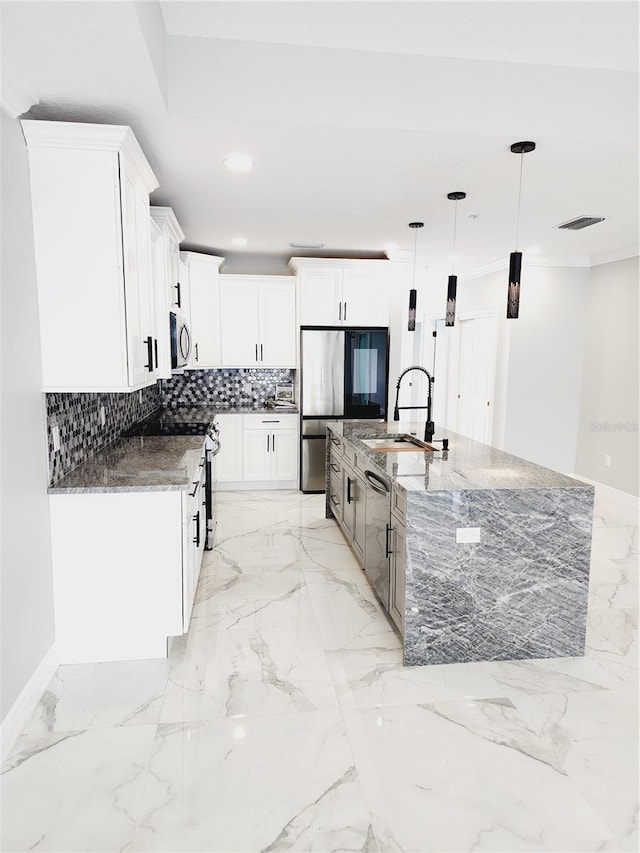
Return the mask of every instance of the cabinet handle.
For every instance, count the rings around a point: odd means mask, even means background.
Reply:
[[[388,523],[386,526],[385,549],[385,557],[390,557],[393,552],[390,546],[390,535],[393,531],[393,529]]]
[[[344,316],[343,318],[346,322],[347,318],[347,303],[345,300],[344,305]]]
[[[146,369],[148,369],[151,374],[154,370],[153,363],[153,339],[150,335],[145,339],[145,343],[147,348],[147,357],[148,363],[144,365]]]
[[[260,344],[260,361],[263,361],[263,344]]]
[[[193,516],[193,519],[196,523],[196,535],[193,540],[198,548],[200,544],[200,510]]]
[[[256,342],[255,349],[255,359],[257,363],[258,361],[258,345]]]
[[[339,506],[340,501],[339,500],[335,495],[331,494],[330,496],[330,500],[334,503],[335,506]]]
[[[261,423],[280,423],[280,420],[278,419],[273,419],[269,420],[262,420]]]
[[[156,337],[154,340],[155,366],[157,370],[159,366],[158,349],[158,340]]]
[[[270,438],[269,434],[267,434],[267,452],[269,452],[269,438]]]
[[[192,483],[193,487],[194,487],[192,492],[188,492],[190,497],[194,497],[196,493],[199,486],[199,481],[197,481]]]
[[[206,462],[206,461],[203,457],[200,462],[198,467],[201,468],[203,468]]]
[[[342,320],[342,304],[343,303],[339,302],[339,320]]]
[[[181,286],[179,280],[176,285],[173,287],[177,290],[177,294],[176,305],[181,308]]]
[[[198,347],[198,343],[195,343],[195,359],[197,363],[199,360],[199,354]]]
[[[272,434],[272,449],[274,453],[276,449],[276,438],[275,434]]]
[[[339,473],[340,469],[335,463],[330,463],[330,466],[333,471],[337,473]]]
[[[332,436],[331,439],[332,443],[338,446],[340,445],[340,440]]]
[[[348,475],[347,478],[347,503],[350,504],[352,500],[351,491],[351,483],[352,483],[351,479]]]

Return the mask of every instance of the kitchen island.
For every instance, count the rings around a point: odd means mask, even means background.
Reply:
[[[364,442],[396,434],[423,434],[416,424],[352,421],[330,424],[327,457],[327,517],[335,517],[344,528],[346,498],[365,514],[366,524],[360,518],[360,545],[348,536],[357,558],[364,562],[364,550],[380,536],[366,517],[369,491],[357,487],[372,475],[389,487],[391,510],[384,545],[393,565],[403,567],[402,578],[389,577],[390,595],[378,595],[389,614],[394,604],[398,615],[394,619],[404,634],[404,665],[581,656],[584,652],[587,608],[594,489],[590,485],[451,432],[436,430],[433,447],[442,448],[441,439],[448,438],[448,450],[429,451],[400,444],[397,452],[382,451]],[[337,478],[338,454],[349,463],[345,469],[353,474]],[[403,520],[406,531],[401,537],[391,535]],[[399,506],[405,517],[393,513]],[[349,529],[355,530],[358,515]]]

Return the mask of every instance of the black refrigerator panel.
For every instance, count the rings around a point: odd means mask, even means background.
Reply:
[[[349,418],[387,418],[388,362],[388,330],[356,329],[346,329],[345,334],[344,407],[344,417]]]

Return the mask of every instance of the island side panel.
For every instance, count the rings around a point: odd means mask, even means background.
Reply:
[[[584,652],[586,625],[594,491],[592,486],[573,488],[431,492],[408,492],[404,665],[582,656]],[[460,528],[480,528],[480,540],[478,544],[456,543],[456,530]]]

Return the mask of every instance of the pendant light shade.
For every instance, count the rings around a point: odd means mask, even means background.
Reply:
[[[457,277],[454,273],[457,218],[457,202],[465,198],[467,193],[459,191],[448,193],[447,198],[456,202],[454,210],[453,244],[452,255],[452,274],[448,277],[447,298],[445,326],[450,327],[454,326],[455,322],[456,301],[457,291]]]
[[[408,330],[409,331],[415,331],[416,304],[417,302],[417,291],[415,287],[416,262],[417,248],[417,230],[425,226],[423,222],[409,222],[409,228],[414,229],[414,247],[413,270],[413,286],[409,292]]]
[[[523,141],[512,144],[510,148],[511,152],[521,155],[519,189],[516,228],[516,251],[510,253],[508,294],[507,303],[507,311],[506,315],[508,319],[516,319],[519,315],[519,307],[522,259],[522,253],[517,250],[519,234],[519,226],[522,188],[523,158],[525,153],[529,153],[535,150],[536,146],[535,142],[529,141]]]

